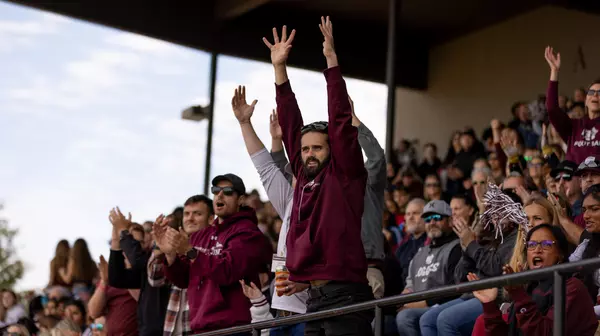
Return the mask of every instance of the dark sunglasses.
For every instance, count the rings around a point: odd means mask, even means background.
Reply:
[[[233,187],[223,187],[213,186],[211,189],[212,194],[215,195],[219,194],[222,191],[225,196],[231,196],[233,195],[235,191]]]
[[[306,133],[314,131],[321,132],[326,132],[328,128],[328,123],[323,121],[319,121],[321,122],[314,122],[310,124],[306,125],[304,125],[301,129],[301,134],[303,135]]]
[[[424,222],[427,224],[433,221],[437,221],[438,222],[447,217],[438,214],[434,214],[436,215],[431,215],[424,218]]]
[[[572,180],[572,176],[568,174],[563,174],[565,175],[555,177],[555,181],[557,181],[557,182],[561,180],[561,179],[565,181],[567,181],[567,182]]]
[[[544,250],[548,250],[552,248],[552,247],[556,242],[551,240],[535,241],[530,240],[530,241],[527,242],[527,249],[532,250],[536,249],[539,245]]]
[[[600,90],[598,90],[588,89],[587,91],[587,95],[589,96],[593,96],[597,94],[600,95]]]

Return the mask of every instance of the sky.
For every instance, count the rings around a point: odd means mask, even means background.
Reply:
[[[0,216],[8,220],[11,227],[20,230],[15,242],[19,258],[26,264],[26,274],[16,289],[39,289],[47,285],[50,263],[57,242],[62,239],[74,240],[81,237],[87,240],[93,259],[108,255],[111,225],[107,217],[111,208],[118,206],[125,212],[132,212],[134,222],[151,220],[183,203],[190,196],[203,192],[207,121],[195,122],[181,119],[181,111],[190,105],[208,104],[210,55],[204,52],[129,33],[0,1],[0,201],[5,204]],[[270,147],[268,127],[269,114],[275,106],[272,65],[220,55],[218,63],[211,176],[230,172],[242,176],[248,190],[257,189],[265,195],[256,172],[245,149],[238,124],[233,115],[230,104],[234,88],[246,84],[248,100],[259,99],[252,121],[259,136]],[[385,142],[386,89],[384,85],[347,78],[348,90],[354,101],[357,116],[372,130],[383,146]],[[291,68],[289,72],[290,81],[298,99],[305,123],[327,119],[326,84],[322,73]],[[343,55],[339,55],[343,71]],[[255,43],[262,43],[260,35]]]

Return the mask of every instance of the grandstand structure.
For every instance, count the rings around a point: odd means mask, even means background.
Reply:
[[[434,142],[444,149],[453,126],[469,124],[480,130],[490,121],[490,114],[506,113],[512,101],[543,92],[546,67],[543,58],[543,46],[553,44],[567,56],[576,55],[580,46],[587,53],[600,54],[600,46],[572,45],[586,42],[571,39],[573,32],[592,31],[588,26],[600,23],[600,2],[585,0],[460,0],[450,1],[428,0],[182,0],[175,2],[151,2],[140,0],[78,0],[58,1],[36,0],[9,0],[12,2],[160,39],[188,47],[213,53],[269,62],[261,37],[269,34],[272,27],[285,24],[299,31],[289,65],[312,70],[321,70],[324,65],[320,49],[314,43],[322,38],[316,26],[321,15],[331,15],[336,26],[336,48],[343,57],[341,61],[346,76],[388,84],[387,151],[393,146],[395,138],[419,138],[426,142]],[[518,77],[520,69],[534,70],[534,74],[541,73],[540,86],[530,80],[522,83]],[[471,94],[489,94],[484,85],[490,77],[495,81],[494,92],[487,102],[473,100]],[[578,84],[585,76],[567,76],[561,80]],[[555,25],[566,28],[559,38],[549,27]],[[425,130],[417,128],[428,119],[437,121]],[[522,62],[514,65],[516,55],[522,58]],[[600,63],[595,72],[588,69],[589,74],[600,73]],[[503,59],[508,59],[510,63],[499,67]],[[540,65],[531,69],[536,59]],[[416,109],[427,109],[420,112],[415,116]]]

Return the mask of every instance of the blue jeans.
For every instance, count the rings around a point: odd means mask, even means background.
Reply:
[[[420,319],[420,327],[422,336],[470,336],[476,320],[483,312],[483,306],[477,298],[467,300],[461,299],[456,299],[445,303],[441,305],[430,308]]]
[[[299,324],[288,326],[284,326],[270,329],[270,336],[304,336],[305,323],[301,323]]]
[[[421,336],[419,324],[419,321],[423,314],[427,312],[429,308],[409,308],[401,311],[396,315],[396,324],[398,332],[401,336]]]

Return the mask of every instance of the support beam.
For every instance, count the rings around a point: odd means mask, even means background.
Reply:
[[[388,33],[387,48],[386,71],[386,83],[388,90],[387,104],[386,137],[386,145],[385,150],[388,162],[392,162],[391,159],[393,154],[394,144],[395,121],[396,107],[396,41],[398,9],[400,8],[401,0],[389,0],[388,19]]]
[[[235,18],[244,14],[250,11],[271,1],[272,0],[218,0],[215,5],[215,17],[220,20],[226,20]]]
[[[211,183],[210,173],[211,166],[212,148],[213,126],[214,118],[215,94],[216,88],[217,66],[218,55],[215,51],[211,55],[210,82],[210,100],[208,110],[209,110],[208,117],[206,152],[204,184],[204,188],[203,192],[204,196],[209,194],[209,187]]]

